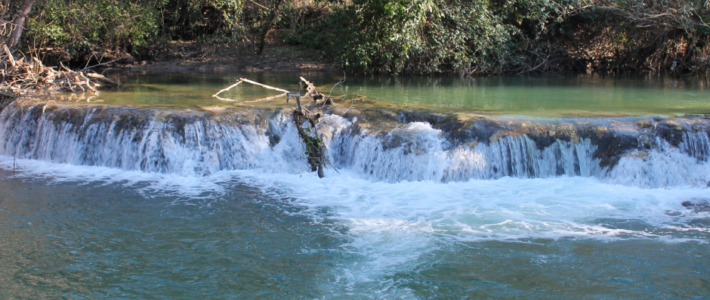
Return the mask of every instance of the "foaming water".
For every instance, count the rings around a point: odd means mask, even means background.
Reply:
[[[657,234],[653,232],[673,228],[702,233],[707,232],[707,228],[683,227],[695,218],[706,218],[706,214],[690,211],[681,205],[684,201],[707,197],[707,189],[697,188],[671,189],[645,189],[607,184],[595,178],[563,177],[544,179],[522,179],[506,177],[498,180],[475,180],[442,184],[430,181],[389,183],[367,181],[345,174],[314,182],[312,176],[305,176],[240,172],[242,179],[282,197],[291,197],[315,211],[322,207],[328,207],[341,219],[352,223],[354,230],[368,231],[370,224],[379,224],[371,228],[403,228],[442,237],[464,241],[542,238],[584,237],[606,239],[634,237],[685,239],[689,236]],[[610,227],[604,225],[602,219],[634,220],[647,225],[642,231],[615,224]]]
[[[377,136],[363,136],[359,139],[345,140],[331,146],[341,156],[335,159],[340,165],[353,169],[366,176],[390,182],[406,180],[463,181],[470,179],[493,179],[505,177],[542,178],[560,175],[573,176],[603,176],[602,169],[599,165],[599,159],[595,159],[592,155],[596,148],[588,139],[575,143],[560,141],[540,150],[534,141],[525,135],[501,137],[494,142],[451,146],[442,137],[442,132],[425,123],[414,122],[390,132],[382,138]]]
[[[371,134],[367,131],[355,136],[343,135],[352,124],[338,116],[328,116],[322,126],[330,130],[326,135],[331,159],[337,166],[351,170],[363,177],[389,182],[408,181],[435,181],[439,182],[466,181],[470,179],[494,179],[506,177],[529,178],[545,178],[559,176],[595,177],[609,183],[651,188],[685,186],[705,187],[710,181],[710,167],[708,163],[710,144],[707,132],[683,132],[680,144],[676,146],[657,136],[653,141],[653,148],[629,150],[618,158],[618,164],[602,167],[600,158],[594,155],[600,148],[588,138],[582,138],[575,142],[558,139],[543,148],[525,134],[496,137],[487,143],[476,140],[458,144],[454,144],[443,138],[444,133],[427,123],[413,122],[394,129],[385,134]]]
[[[116,184],[130,188],[135,188],[145,196],[158,195],[173,195],[191,199],[213,199],[217,196],[224,194],[226,190],[224,184],[229,178],[223,176],[201,177],[134,171],[129,171],[115,168],[52,163],[37,160],[19,159],[0,155],[0,168],[13,172],[13,176],[20,178],[42,178],[48,180],[48,183],[76,182],[81,183],[98,183],[106,185]]]
[[[671,119],[651,124],[651,120],[620,119],[616,120],[568,120],[561,124],[560,120],[485,119],[478,123],[453,124],[459,129],[445,131],[426,122],[395,123],[387,131],[360,126],[363,121],[326,113],[317,128],[324,138],[328,157],[335,167],[350,171],[362,178],[385,182],[413,181],[459,182],[474,179],[496,179],[505,177],[542,178],[561,176],[595,177],[610,183],[650,188],[688,186],[705,187],[710,181],[710,140],[708,136],[710,122],[703,118]],[[20,158],[67,164],[97,166],[189,177],[209,176],[218,172],[240,170],[257,170],[276,173],[298,173],[307,170],[302,144],[287,112],[239,111],[230,114],[215,114],[193,111],[166,111],[151,109],[131,109],[105,106],[79,107],[13,104],[0,114],[0,154]]]
[[[515,249],[522,243],[547,244],[551,241],[562,243],[587,240],[605,243],[641,240],[664,244],[689,243],[707,244],[710,234],[710,219],[707,213],[690,210],[682,205],[683,201],[707,199],[707,189],[692,188],[670,189],[647,189],[607,184],[595,178],[565,177],[538,179],[503,178],[498,180],[475,180],[442,184],[430,181],[388,183],[363,180],[352,174],[331,174],[322,181],[310,175],[261,174],[248,171],[240,173],[241,179],[275,197],[286,197],[308,208],[305,212],[315,216],[327,210],[328,218],[335,219],[347,228],[349,241],[340,247],[352,258],[332,271],[337,282],[354,294],[376,291],[383,293],[384,297],[416,297],[407,289],[398,288],[403,282],[398,277],[432,265],[430,259],[458,248],[466,253],[466,245],[486,243],[511,243],[501,247]]]
[[[530,119],[523,117],[440,117],[402,111],[349,115],[324,112],[318,126],[330,163],[322,180],[307,169],[300,139],[287,111],[247,110],[221,111],[140,109],[97,105],[77,106],[17,101],[0,113],[0,236],[7,237],[0,246],[2,262],[0,298],[149,298],[157,294],[170,298],[354,298],[358,299],[495,298],[531,299],[610,298],[702,298],[709,293],[710,211],[710,122],[707,117],[587,119]]]
[[[313,288],[320,293],[342,297],[419,298],[424,291],[434,287],[425,283],[426,290],[411,285],[420,280],[418,272],[443,272],[436,262],[459,263],[448,255],[459,252],[466,257],[481,245],[511,252],[511,258],[529,255],[515,250],[533,244],[553,252],[530,259],[556,261],[554,253],[569,251],[554,247],[592,243],[601,247],[607,243],[652,243],[651,250],[677,244],[706,245],[710,237],[710,219],[707,212],[690,209],[682,204],[687,201],[701,201],[707,198],[707,189],[695,188],[652,189],[610,184],[592,177],[513,178],[505,177],[495,180],[473,180],[443,183],[429,180],[392,182],[364,180],[359,173],[349,170],[328,170],[324,179],[319,179],[312,173],[291,174],[253,170],[219,171],[208,176],[188,177],[101,167],[67,165],[27,160],[14,161],[11,157],[1,156],[0,168],[11,170],[15,162],[19,167],[15,178],[46,178],[58,186],[75,183],[86,186],[96,183],[108,186],[117,184],[151,198],[174,197],[170,205],[179,207],[185,204],[200,204],[204,207],[220,207],[234,200],[230,198],[235,185],[256,187],[264,204],[275,207],[284,215],[306,219],[311,226],[334,224],[333,233],[340,241],[328,248],[306,247],[299,250],[300,255],[320,255],[328,253],[337,257],[321,275]],[[510,273],[496,268],[508,268],[501,258],[496,258],[487,266],[497,272]],[[460,291],[448,295],[465,295]]]
[[[682,205],[684,201],[708,198],[708,189],[692,187],[649,189],[607,183],[603,180],[587,177],[555,177],[543,179],[530,179],[506,177],[496,180],[474,180],[444,183],[429,181],[374,182],[360,177],[358,173],[345,170],[328,170],[326,178],[317,180],[314,174],[308,172],[291,174],[268,172],[257,170],[225,171],[198,177],[122,170],[114,168],[67,165],[0,156],[0,168],[16,171],[15,176],[22,178],[43,177],[55,182],[97,182],[105,184],[122,184],[128,187],[137,187],[149,193],[180,195],[190,198],[212,197],[224,194],[234,180],[259,188],[265,193],[309,208],[315,214],[324,208],[341,220],[349,224],[354,232],[388,228],[394,230],[401,228],[440,237],[463,241],[494,240],[513,240],[529,238],[545,238],[584,237],[599,239],[612,239],[634,237],[680,239],[693,239],[681,232],[705,233],[709,230],[687,225],[697,218],[706,218],[707,214],[690,210]],[[642,230],[636,230],[617,224],[606,226],[603,220],[632,220],[644,225]],[[676,231],[678,235],[657,233]]]

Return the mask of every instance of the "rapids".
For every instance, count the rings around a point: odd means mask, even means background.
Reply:
[[[0,298],[55,299],[197,299],[201,298],[318,299],[705,299],[710,292],[710,118],[706,115],[682,115],[686,90],[671,90],[645,103],[635,103],[631,96],[647,96],[655,92],[645,85],[642,94],[621,88],[625,114],[612,114],[618,104],[607,96],[609,89],[522,89],[477,85],[474,89],[365,86],[364,93],[424,103],[437,95],[526,96],[531,90],[540,94],[534,102],[497,100],[490,111],[521,105],[514,112],[530,112],[539,106],[566,108],[565,112],[542,113],[536,117],[478,113],[465,107],[486,107],[489,97],[462,98],[455,110],[361,103],[309,108],[322,114],[318,127],[330,160],[322,180],[310,171],[288,107],[281,105],[259,106],[219,105],[203,91],[186,84],[165,89],[155,86],[141,87],[140,105],[122,105],[122,92],[106,92],[102,103],[21,99],[0,112]],[[591,108],[600,103],[609,104],[603,117],[567,116],[578,108]],[[691,90],[692,113],[704,111],[703,93]],[[191,92],[185,99],[166,94],[166,90]],[[256,99],[265,95],[246,89],[237,92]],[[672,116],[653,115],[672,106]],[[162,95],[158,104],[151,102],[150,92]],[[161,106],[163,98],[183,104]],[[652,107],[648,113],[633,113],[647,106]],[[565,102],[571,92],[578,103]]]
[[[406,111],[347,111],[342,117],[337,109],[325,110],[318,128],[326,143],[328,157],[335,168],[349,170],[365,179],[390,182],[411,181],[449,182],[508,177],[527,178],[543,178],[559,176],[595,177],[609,183],[651,188],[686,186],[704,187],[710,184],[709,160],[710,156],[710,119],[702,116],[688,116],[675,118],[647,117],[591,119],[535,119],[520,117],[488,117],[476,115],[447,115]],[[287,111],[248,110],[217,113],[195,110],[171,110],[117,107],[102,105],[64,105],[27,100],[14,103],[0,114],[0,155],[51,162],[190,176],[205,176],[220,171],[256,169],[269,172],[297,173],[306,171],[302,147]]]

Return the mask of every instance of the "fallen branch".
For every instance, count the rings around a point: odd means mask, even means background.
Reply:
[[[345,83],[346,79],[345,71],[344,73],[344,77],[337,82],[331,89],[326,99],[330,99],[332,94],[332,92],[335,87],[340,85],[341,93],[342,91],[344,95],[345,93],[342,89],[342,84]]]
[[[306,89],[307,91],[306,95],[311,97],[317,104],[319,100],[324,98],[323,94],[319,93],[316,89],[315,85],[307,80],[303,77],[300,77],[301,81],[303,81],[306,85]]]
[[[3,44],[3,50],[0,54],[2,80],[0,83],[0,89],[5,90],[11,93],[22,96],[44,96],[56,91],[73,92],[79,91],[86,92],[87,90],[95,93],[98,92],[97,87],[104,86],[120,86],[120,84],[103,76],[104,75],[93,73],[86,73],[82,71],[74,71],[62,65],[61,71],[51,67],[45,67],[41,61],[35,57],[31,59],[27,59],[23,57],[16,59],[7,46]]]
[[[301,108],[299,95],[296,99],[299,108],[293,111],[292,116],[299,135],[304,144],[307,161],[311,168],[311,171],[315,171],[320,178],[324,178],[324,172],[323,170],[327,161],[326,159],[322,137],[319,136],[317,131],[316,124],[321,115],[320,114],[312,115],[306,110]],[[307,122],[308,128],[303,128],[304,118]]]
[[[224,92],[228,91],[237,86],[243,82],[244,81],[240,80],[235,83],[236,84],[231,85],[228,87],[217,92],[216,94],[212,95],[212,97],[214,97],[221,98],[217,96]],[[231,100],[230,98],[230,101],[234,101],[236,100]]]
[[[297,129],[300,138],[304,145],[308,163],[312,171],[316,172],[320,178],[324,177],[324,168],[329,162],[325,154],[325,148],[322,137],[317,133],[317,123],[322,114],[319,113],[313,114],[301,104],[301,92],[302,82],[306,84],[307,94],[316,100],[318,94],[322,100],[323,95],[317,92],[314,85],[303,77],[300,77],[299,85],[299,89],[297,93],[291,93],[287,90],[267,85],[244,78],[240,78],[238,81],[226,88],[219,91],[212,96],[218,99],[235,102],[237,100],[220,97],[219,94],[227,91],[243,83],[248,83],[268,89],[284,92],[282,94],[244,102],[253,102],[266,101],[285,96],[287,97],[286,101],[288,104],[291,98],[296,99],[297,108],[293,110],[292,117]],[[332,100],[327,97],[326,104],[329,100],[332,105]],[[344,82],[343,78],[336,86]]]
[[[261,98],[255,100],[245,101],[245,103],[258,102],[273,100],[273,99],[286,96],[288,95],[288,93],[284,93],[282,94],[281,94],[273,96]]]
[[[271,86],[270,86],[244,78],[240,78],[238,81],[226,88],[219,91],[211,96],[220,100],[234,102],[238,101],[233,99],[227,98],[219,97],[219,94],[228,91],[244,82],[263,87],[264,88],[284,92],[278,95],[261,98],[255,100],[245,101],[246,102],[255,102],[266,101],[281,97],[288,95],[289,91]]]
[[[242,78],[240,78],[240,81],[242,81],[256,85],[261,86],[268,89],[276,90],[281,92],[288,93],[289,91],[271,86],[270,86],[253,81],[248,79]]]

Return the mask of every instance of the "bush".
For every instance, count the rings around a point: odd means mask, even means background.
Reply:
[[[136,48],[152,46],[171,40],[224,41],[256,43],[275,25],[281,39],[292,44],[323,52],[347,70],[354,73],[421,74],[444,73],[479,74],[579,71],[629,72],[670,70],[676,73],[701,72],[708,59],[708,38],[710,34],[710,4],[705,0],[372,0],[305,0],[280,2],[276,0],[247,1],[243,0],[38,0],[29,21],[24,39],[26,45],[33,48],[65,48],[75,55],[80,49],[119,48],[134,52]],[[2,20],[9,20],[10,13],[5,12]],[[8,7],[7,0],[2,0],[3,7]],[[272,19],[271,10],[278,12]]]

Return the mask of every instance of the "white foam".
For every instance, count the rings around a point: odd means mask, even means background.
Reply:
[[[505,177],[497,180],[474,180],[445,183],[430,181],[375,182],[361,178],[358,173],[346,170],[335,171],[327,169],[326,178],[320,179],[313,173],[294,174],[265,172],[257,170],[225,171],[202,177],[189,177],[98,167],[77,166],[18,159],[20,170],[17,176],[49,178],[53,181],[66,181],[118,183],[137,187],[146,182],[150,192],[175,194],[198,199],[206,197],[218,198],[235,180],[256,187],[279,201],[286,200],[305,209],[300,213],[310,217],[317,223],[326,217],[348,228],[343,238],[347,241],[338,249],[349,257],[333,271],[335,282],[352,291],[379,288],[384,295],[395,285],[390,277],[398,272],[411,270],[427,260],[418,258],[447,244],[486,241],[530,242],[536,239],[552,239],[573,238],[604,240],[635,239],[651,239],[664,242],[707,242],[710,232],[708,228],[691,225],[694,220],[708,218],[708,214],[682,207],[682,201],[708,197],[708,189],[696,188],[648,189],[610,184],[592,177],[559,177],[530,179]],[[0,156],[0,168],[12,169],[12,157]]]
[[[199,114],[185,115],[155,111],[125,112],[118,108],[111,119],[108,112],[98,113],[96,108],[77,112],[68,107],[46,112],[38,106],[26,108],[11,106],[0,113],[0,154],[57,163],[110,167],[128,170],[163,173],[186,177],[211,176],[219,172],[250,169],[280,173],[294,173],[308,170],[302,143],[287,113],[274,113],[265,129],[260,122],[242,122],[238,115],[211,117]],[[593,176],[609,182],[642,187],[705,186],[710,179],[710,139],[705,131],[684,132],[682,143],[676,148],[660,138],[646,150],[642,147],[622,158],[610,171],[600,166],[601,160],[594,155],[597,148],[589,138],[583,138],[574,142],[558,140],[542,148],[526,135],[491,136],[488,141],[468,140],[452,146],[441,131],[424,122],[408,123],[383,133],[370,133],[367,128],[361,128],[354,135],[354,122],[335,115],[324,115],[319,124],[319,133],[323,135],[329,160],[338,167],[350,170],[359,177],[386,182],[411,181],[466,181],[472,179],[495,179],[508,176],[523,178],[542,178],[558,176]],[[174,117],[180,121],[165,121]]]
[[[117,183],[133,186],[139,183],[148,183],[150,191],[175,193],[188,197],[197,197],[206,193],[221,194],[236,180],[261,188],[264,193],[277,197],[290,199],[295,203],[308,208],[307,212],[317,216],[320,207],[334,213],[333,217],[345,223],[353,233],[361,232],[401,230],[419,232],[463,241],[493,239],[497,240],[541,237],[552,238],[575,236],[610,238],[627,235],[628,231],[619,230],[597,225],[599,219],[638,220],[656,228],[676,227],[694,230],[683,226],[690,220],[708,216],[682,207],[681,203],[686,200],[709,198],[709,189],[687,187],[663,189],[647,189],[606,183],[602,180],[588,177],[562,177],[527,179],[506,177],[496,180],[470,180],[465,182],[405,181],[394,183],[370,181],[351,171],[326,169],[326,177],[319,180],[313,172],[296,174],[268,172],[261,170],[222,171],[209,176],[190,176],[122,170],[114,168],[70,165],[0,156],[0,168],[11,170],[16,162],[18,169],[17,176],[46,178],[53,182],[63,181]],[[631,232],[631,235],[649,236],[647,232]],[[667,214],[670,210],[680,214]]]
[[[210,198],[225,192],[226,187],[224,183],[230,179],[224,176],[199,177],[136,171],[128,171],[116,168],[87,166],[82,166],[25,159],[15,159],[11,157],[0,155],[0,168],[10,171],[16,171],[14,176],[22,178],[44,178],[50,183],[70,182],[85,183],[119,184],[129,187],[135,187],[145,195],[149,196],[154,193],[175,195],[197,199]]]
[[[290,199],[295,203],[308,208],[306,212],[315,218],[332,217],[348,227],[348,243],[341,248],[352,255],[352,261],[335,271],[341,283],[353,289],[357,286],[378,283],[377,287],[386,290],[392,275],[405,269],[411,270],[428,261],[419,258],[447,244],[486,241],[530,242],[536,239],[553,239],[574,238],[602,240],[649,239],[671,243],[692,241],[706,243],[710,233],[707,228],[689,225],[692,220],[708,218],[708,214],[687,209],[681,203],[689,199],[709,197],[708,189],[692,188],[650,189],[608,184],[596,178],[584,177],[559,177],[540,179],[503,178],[498,180],[472,180],[465,182],[440,183],[431,181],[389,183],[364,180],[350,172],[341,170],[339,175],[329,171],[326,178],[319,180],[313,174],[292,175],[259,173],[251,171],[240,172],[241,179],[275,197]],[[327,211],[329,215],[323,216],[322,211]]]
[[[710,181],[710,164],[703,159],[706,154],[700,155],[701,159],[697,158],[695,151],[691,157],[686,153],[694,149],[701,149],[708,145],[697,143],[697,147],[692,148],[683,143],[680,148],[671,147],[665,140],[657,138],[658,148],[643,153],[635,151],[621,158],[616,166],[605,175],[604,179],[611,183],[643,187],[657,187],[706,186]],[[693,141],[691,138],[684,141]],[[705,137],[707,141],[707,135],[703,133]]]

